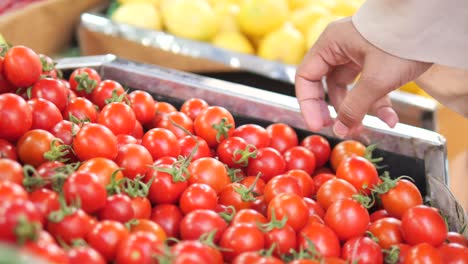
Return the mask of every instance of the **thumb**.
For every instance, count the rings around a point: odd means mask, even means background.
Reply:
[[[336,121],[333,128],[334,133],[339,137],[345,137],[352,131],[360,125],[364,117],[370,110],[375,103],[379,102],[378,108],[380,112],[385,112],[393,115],[386,120],[389,125],[392,126],[397,122],[398,118],[392,108],[389,100],[381,100],[392,90],[397,87],[397,84],[393,85],[394,84],[387,79],[378,78],[372,76],[382,76],[382,73],[368,74],[364,69],[362,76],[353,89],[350,90],[339,107]],[[389,123],[389,120],[394,120]]]

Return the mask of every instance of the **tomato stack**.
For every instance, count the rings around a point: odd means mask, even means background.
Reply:
[[[0,241],[16,245],[21,252],[35,255],[53,263],[364,263],[468,263],[468,241],[459,233],[449,232],[443,217],[436,208],[425,205],[418,189],[408,177],[392,178],[386,175],[379,176],[368,148],[355,141],[342,141],[332,148],[325,137],[312,134],[300,140],[294,128],[277,122],[266,127],[255,124],[236,125],[233,115],[225,108],[211,105],[199,98],[188,99],[178,109],[172,104],[155,100],[149,93],[139,90],[126,91],[117,81],[103,79],[93,68],[80,68],[73,71],[67,81],[61,78],[51,59],[21,45],[10,48],[3,47],[0,63],[0,222]]]

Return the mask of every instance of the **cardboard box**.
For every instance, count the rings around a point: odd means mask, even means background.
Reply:
[[[0,32],[7,41],[13,45],[25,45],[40,53],[46,54],[52,56],[62,51],[70,45],[75,35],[76,28],[79,23],[81,13],[92,9],[101,7],[107,3],[107,0],[46,0],[33,3],[19,10],[12,11],[0,16]]]

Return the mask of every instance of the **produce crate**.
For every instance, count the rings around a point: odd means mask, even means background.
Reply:
[[[181,38],[164,32],[143,29],[113,21],[103,15],[92,13],[84,13],[81,17],[81,21],[78,31],[78,38],[82,55],[97,55],[111,53],[123,58],[180,70],[198,73],[217,78],[244,84],[289,95],[294,95],[294,78],[297,67],[260,58],[256,56],[239,53],[216,47],[208,43]],[[390,94],[393,105],[399,116],[402,123],[433,130],[435,129],[434,115],[437,109],[437,104],[434,100],[417,95],[399,91],[395,91]]]
[[[0,16],[0,32],[7,41],[14,45],[24,45],[29,47],[40,53],[52,55],[59,53],[71,45],[75,30],[80,20],[80,15],[84,12],[92,9],[101,7],[107,3],[107,0],[42,0],[28,5],[20,9],[14,10],[5,14]]]
[[[59,60],[57,67],[66,73],[78,67],[92,67],[98,70],[103,79],[112,79],[128,87],[148,91],[158,100],[170,102],[177,106],[187,99],[194,97],[202,98],[212,105],[220,105],[231,111],[235,116],[237,125],[248,122],[252,122],[262,125],[280,122],[288,124],[295,128],[300,138],[312,134],[307,128],[303,120],[296,98],[255,88],[193,74],[147,64],[143,64],[120,59],[112,55],[63,59]],[[446,158],[446,141],[440,134],[427,130],[402,124],[398,124],[395,129],[389,129],[375,117],[368,116],[364,118],[364,129],[357,139],[365,144],[377,143],[379,147],[375,154],[384,158],[388,170],[391,176],[407,175],[413,178],[417,186],[426,197],[448,217],[448,221],[452,230],[461,231],[465,223],[465,215],[462,209],[446,186],[449,180]],[[333,146],[341,140],[334,137],[331,129],[324,129],[319,133],[327,138]],[[332,116],[337,116],[331,107]]]

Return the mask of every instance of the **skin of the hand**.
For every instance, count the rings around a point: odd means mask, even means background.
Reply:
[[[374,46],[361,36],[352,23],[351,18],[346,18],[331,23],[324,31],[315,44],[309,51],[296,71],[295,82],[296,94],[305,122],[312,131],[316,131],[333,124],[333,131],[339,137],[351,136],[358,131],[365,114],[374,114],[389,126],[394,127],[398,122],[398,116],[392,108],[388,93],[406,83],[416,79],[428,69],[432,64],[399,58],[383,51]],[[325,92],[322,83],[322,77],[325,77],[329,99],[338,114],[334,124],[331,118],[325,100]],[[354,82],[359,74],[360,76],[353,88],[348,91],[347,86]]]

